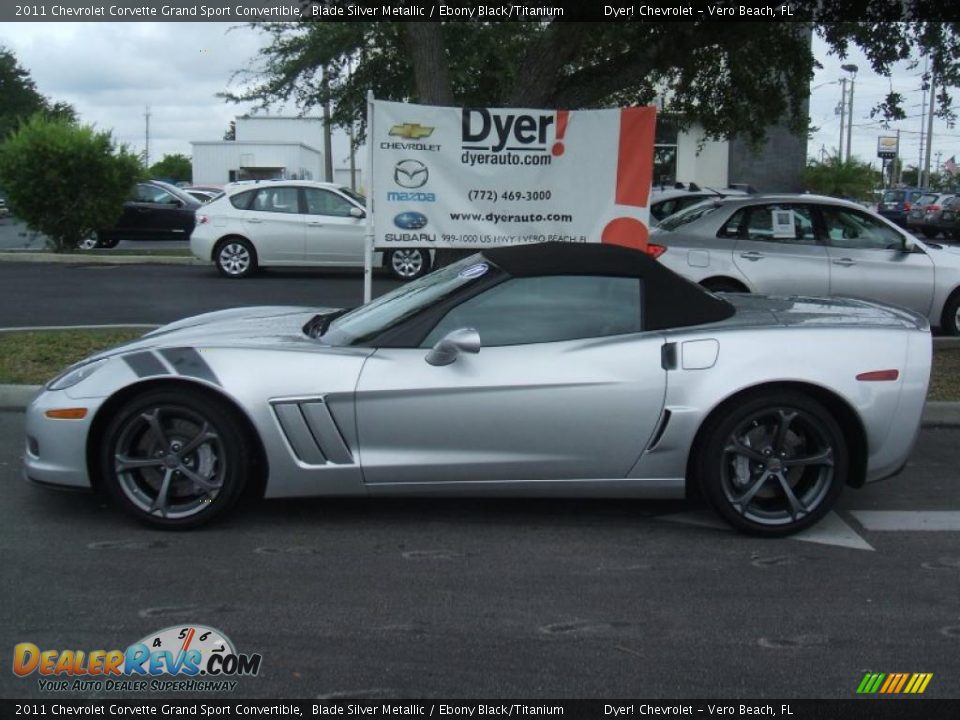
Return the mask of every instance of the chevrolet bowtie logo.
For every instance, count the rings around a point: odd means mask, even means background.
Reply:
[[[397,136],[409,139],[419,139],[428,137],[433,133],[434,127],[423,126],[418,123],[405,123],[393,126],[389,131],[389,136]]]

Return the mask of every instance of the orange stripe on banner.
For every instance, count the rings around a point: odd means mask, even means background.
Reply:
[[[883,694],[888,692],[888,690],[897,677],[897,674],[890,674],[879,690],[879,693]]]
[[[896,687],[892,692],[900,693],[907,680],[909,676],[907,673],[902,673],[899,681]]]
[[[620,126],[619,149],[615,200],[617,204],[641,207],[647,206],[652,179],[653,167],[653,152],[655,137],[656,109],[651,107],[623,108],[620,113]]]

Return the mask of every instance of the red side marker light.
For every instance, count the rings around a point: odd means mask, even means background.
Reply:
[[[899,371],[895,369],[889,369],[887,370],[880,370],[861,373],[856,376],[857,381],[896,381],[899,377]]]

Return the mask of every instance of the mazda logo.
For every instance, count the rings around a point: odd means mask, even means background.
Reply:
[[[420,161],[412,159],[405,159],[396,163],[394,170],[394,179],[396,184],[403,188],[414,189],[422,187],[427,183],[429,177],[429,173],[426,165]]]

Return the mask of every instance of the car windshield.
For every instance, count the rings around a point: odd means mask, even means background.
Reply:
[[[717,210],[722,205],[714,199],[709,199],[693,205],[662,220],[657,227],[661,230],[668,231],[672,231]]]
[[[882,201],[886,203],[894,203],[903,201],[905,197],[904,191],[900,190],[889,190],[884,193]]]
[[[492,272],[501,273],[500,269],[478,254],[474,254],[398,288],[334,320],[321,338],[322,342],[336,346],[346,346],[365,342],[450,295],[469,283],[473,283]]]
[[[189,204],[195,204],[198,200],[180,188],[171,184],[161,181],[152,181],[155,185],[160,187],[175,197]]]
[[[917,200],[916,204],[921,205],[928,205],[936,203],[940,195],[934,194],[927,194],[922,196]]]

